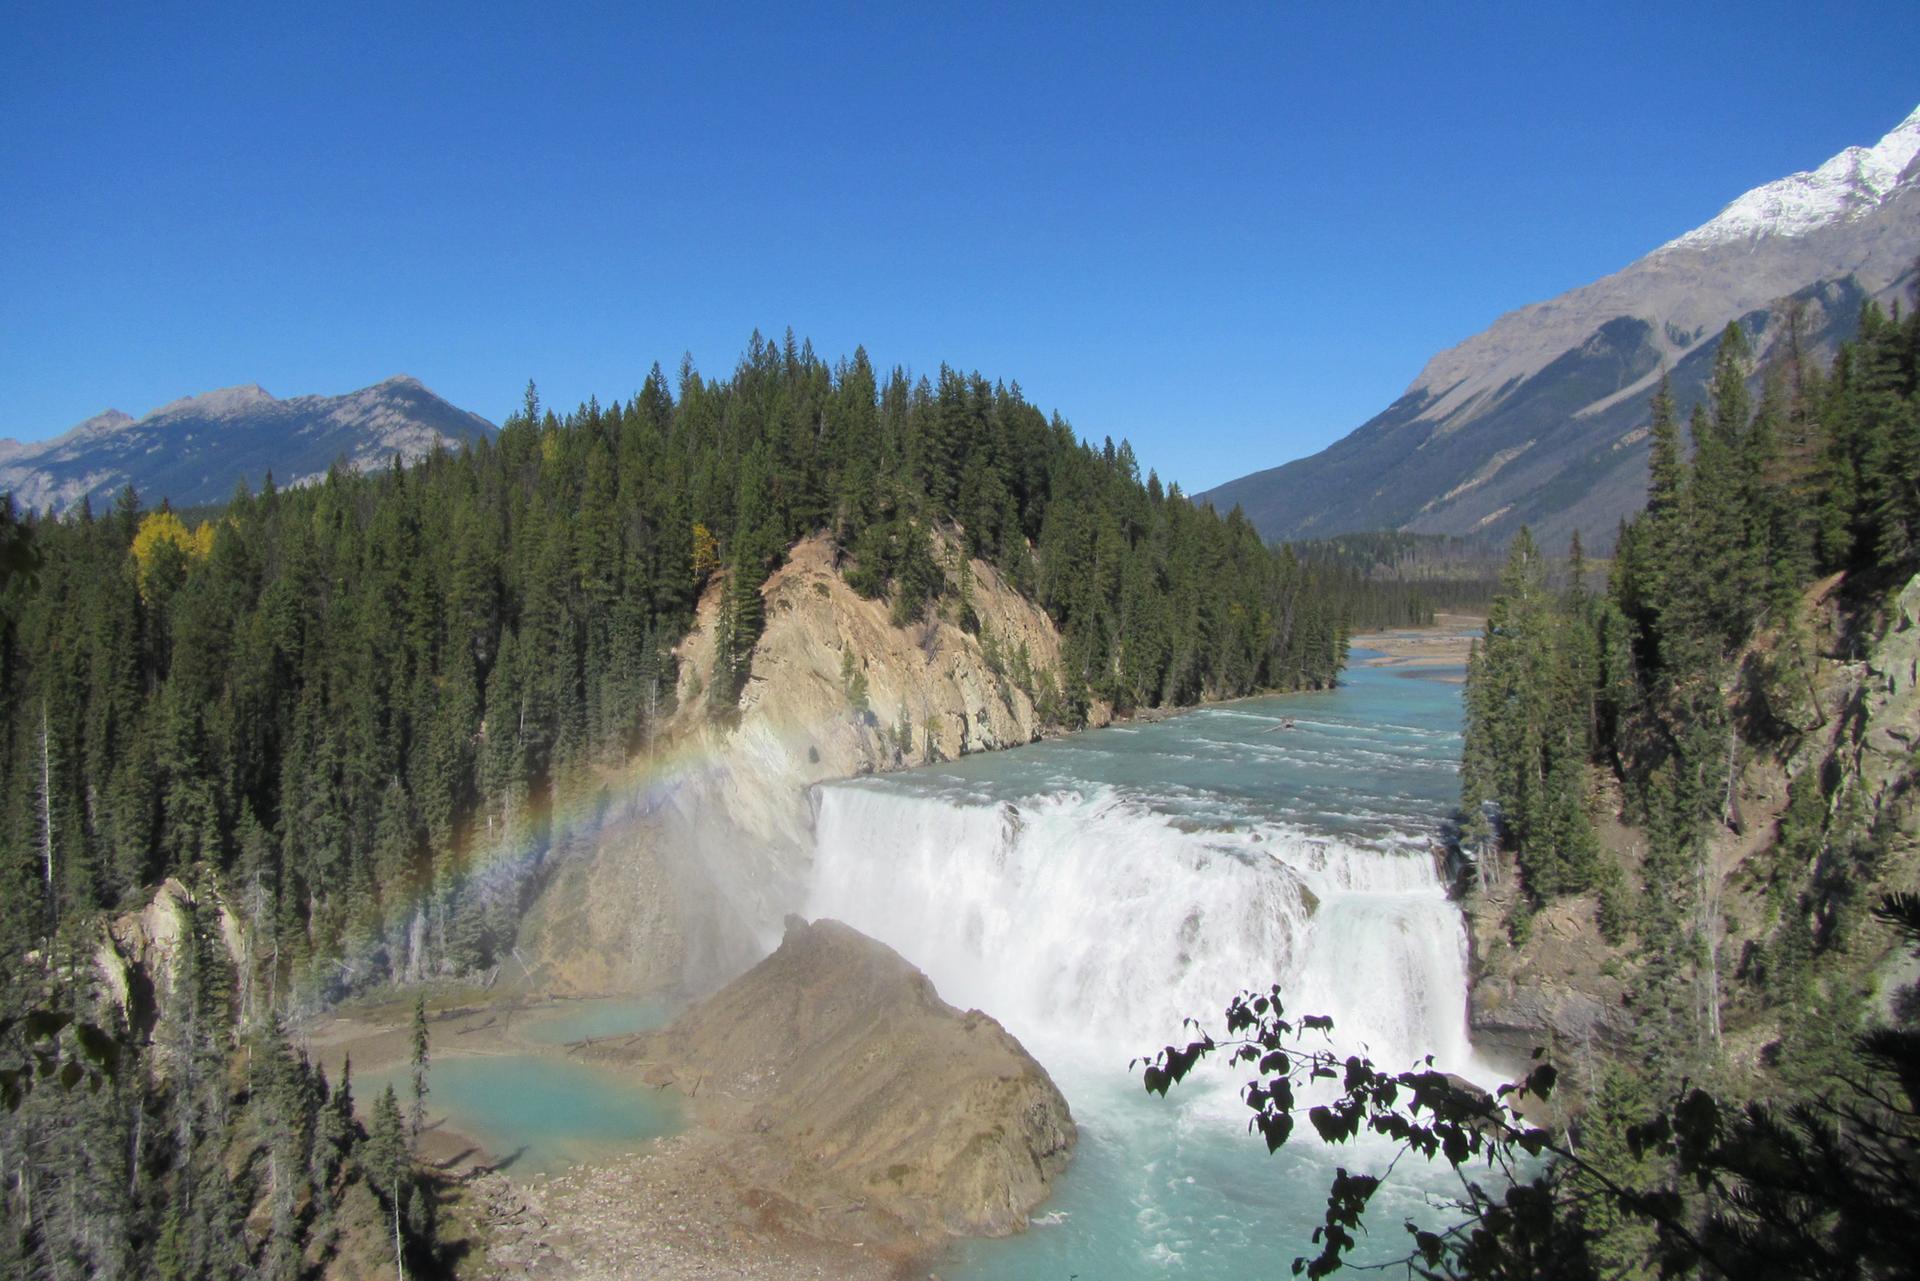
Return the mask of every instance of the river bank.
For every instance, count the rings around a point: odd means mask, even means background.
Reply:
[[[464,1117],[436,1104],[435,1074],[480,1060],[548,1062],[555,1071],[603,1074],[632,1094],[656,1095],[636,1074],[586,1060],[587,1050],[615,1047],[638,1033],[619,1024],[642,1012],[636,1003],[527,996],[465,988],[438,991],[429,998],[428,1124],[421,1137],[421,1158],[441,1182],[441,1238],[452,1245],[460,1281],[650,1278],[677,1281],[724,1276],[770,1281],[806,1281],[826,1277],[884,1281],[926,1275],[909,1253],[868,1241],[857,1245],[823,1242],[796,1228],[786,1207],[737,1185],[716,1149],[719,1137],[695,1125],[669,1137],[600,1145],[606,1150],[547,1169],[522,1146],[487,1140],[483,1117]],[[308,1054],[336,1082],[350,1059],[358,1113],[366,1120],[379,1085],[404,1078],[411,1051],[411,1000],[356,1003],[313,1025],[303,1038]],[[573,1037],[571,1031],[612,1028]]]
[[[1481,616],[1438,613],[1430,626],[1389,629],[1352,636],[1350,643],[1353,647],[1376,651],[1373,655],[1355,661],[1358,666],[1412,668],[1464,667],[1473,644],[1483,633],[1486,620]],[[1457,683],[1464,681],[1464,673],[1450,673],[1435,678]]]

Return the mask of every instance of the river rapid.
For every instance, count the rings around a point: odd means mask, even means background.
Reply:
[[[1129,1060],[1169,1042],[1185,1043],[1187,1016],[1219,1031],[1223,1006],[1239,990],[1279,983],[1293,1012],[1331,1015],[1340,1049],[1363,1049],[1384,1066],[1404,1067],[1431,1053],[1440,1067],[1485,1079],[1466,1038],[1467,942],[1459,910],[1447,897],[1429,851],[1457,797],[1461,707],[1458,669],[1352,666],[1335,691],[1247,700],[888,776],[822,785],[814,791],[816,848],[805,915],[835,917],[889,944],[926,972],[949,1003],[992,1013],[1049,1069],[1070,1102],[1082,1133],[1075,1163],[1026,1235],[965,1245],[940,1275],[977,1281],[1023,1278],[1221,1278],[1284,1274],[1318,1223],[1335,1163],[1363,1169],[1378,1150],[1326,1149],[1300,1137],[1275,1157],[1247,1132],[1237,1073],[1205,1069],[1165,1100],[1146,1095]],[[1427,1196],[1446,1187],[1433,1172],[1405,1168],[1376,1200],[1372,1236],[1357,1257],[1404,1254],[1403,1217],[1431,1218]]]

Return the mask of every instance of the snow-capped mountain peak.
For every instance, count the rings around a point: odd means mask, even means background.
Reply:
[[[1872,147],[1849,146],[1814,170],[1797,173],[1750,190],[1729,204],[1712,220],[1661,247],[1663,251],[1701,247],[1766,235],[1799,236],[1835,223],[1853,220],[1880,205],[1920,154],[1920,111],[1919,107]]]
[[[1583,528],[1591,549],[1646,499],[1650,397],[1666,377],[1682,411],[1706,398],[1724,326],[1740,321],[1759,363],[1791,337],[1803,358],[1823,359],[1855,331],[1866,304],[1908,306],[1920,256],[1920,111],[1915,111],[1872,147],[1850,147],[1817,168],[1754,188],[1704,226],[1603,278],[1507,313],[1480,333],[1435,355],[1397,402],[1321,454],[1241,478],[1200,496],[1223,510],[1238,503],[1266,538],[1312,537],[1364,529],[1505,536],[1524,524],[1548,546]]]

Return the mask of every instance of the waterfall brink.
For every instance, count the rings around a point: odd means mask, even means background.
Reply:
[[[834,917],[885,941],[928,973],[947,1001],[991,1012],[1051,1064],[1061,1056],[1115,1064],[1182,1035],[1182,1018],[1193,1016],[1217,1032],[1225,1003],[1241,989],[1279,983],[1292,1012],[1332,1015],[1341,1048],[1365,1048],[1382,1066],[1402,1067],[1431,1052],[1443,1068],[1467,1064],[1465,930],[1425,854],[1314,837],[1268,823],[1244,831],[1193,830],[1106,787],[1012,803],[847,782],[816,789],[815,861],[807,915]]]

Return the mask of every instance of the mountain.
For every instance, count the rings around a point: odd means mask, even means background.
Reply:
[[[1850,147],[1818,167],[1750,190],[1708,222],[1599,281],[1504,315],[1487,330],[1435,356],[1394,404],[1321,453],[1232,481],[1198,496],[1224,511],[1237,503],[1267,538],[1313,537],[1365,529],[1506,536],[1524,522],[1554,548],[1576,527],[1593,547],[1609,546],[1618,520],[1643,504],[1646,486],[1648,402],[1663,370],[1669,373],[1682,412],[1703,396],[1722,330],[1736,319],[1747,332],[1759,363],[1791,341],[1821,356],[1855,333],[1863,302],[1905,300],[1920,252],[1920,109],[1872,147]]]
[[[88,497],[99,507],[131,482],[149,507],[165,498],[178,508],[226,500],[240,480],[257,489],[270,471],[281,487],[319,480],[337,459],[363,471],[385,465],[396,455],[410,462],[436,449],[493,437],[495,425],[444,401],[415,379],[401,375],[344,396],[277,399],[255,384],[227,388],[177,400],[137,420],[113,408],[81,423],[60,437],[43,442],[0,441],[0,492],[11,491],[18,506],[44,511],[65,511]]]

